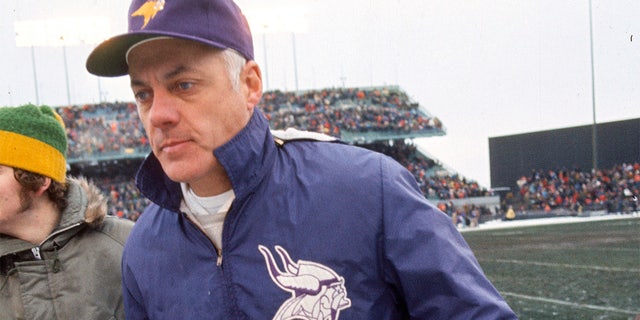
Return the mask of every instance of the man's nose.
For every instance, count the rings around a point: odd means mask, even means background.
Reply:
[[[157,90],[154,92],[153,103],[149,115],[150,122],[154,127],[163,128],[171,126],[177,123],[179,119],[178,104],[177,100],[171,94],[171,93],[165,90]]]

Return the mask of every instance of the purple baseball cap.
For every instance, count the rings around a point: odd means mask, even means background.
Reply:
[[[221,49],[234,49],[248,60],[253,60],[254,56],[251,32],[246,19],[237,5],[231,0],[133,0],[129,8],[128,21],[128,33],[113,37],[98,45],[90,54],[86,62],[86,69],[94,75],[110,77],[122,76],[128,73],[126,54],[131,47],[145,40],[160,37],[171,37],[196,41]]]

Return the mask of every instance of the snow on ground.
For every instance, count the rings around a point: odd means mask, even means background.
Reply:
[[[478,226],[473,228],[467,227],[463,228],[459,228],[459,232],[466,232],[488,230],[513,228],[545,225],[567,223],[572,223],[587,222],[607,220],[627,219],[640,218],[640,212],[635,212],[631,214],[612,214],[588,217],[556,217],[546,218],[524,219],[508,221],[498,220],[489,221],[481,224]]]

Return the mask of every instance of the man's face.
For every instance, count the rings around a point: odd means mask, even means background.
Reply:
[[[31,193],[24,189],[22,185],[17,181],[14,175],[14,169],[6,166],[0,165],[0,234],[10,234],[21,220],[23,217],[22,213],[24,213],[30,206],[32,202]]]
[[[221,51],[192,41],[173,39],[158,39],[141,44],[133,48],[128,55],[129,71],[132,89],[137,103],[139,115],[149,138],[152,149],[167,175],[174,181],[189,183],[196,192],[204,196],[203,192],[197,192],[202,188],[219,182],[221,178],[226,179],[226,174],[213,154],[213,150],[227,142],[247,124],[252,114],[254,103],[247,98],[247,89],[244,83],[246,68],[241,72],[240,86],[237,91],[233,88]]]

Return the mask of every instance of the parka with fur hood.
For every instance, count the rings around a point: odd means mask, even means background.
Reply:
[[[38,246],[16,238],[0,235],[0,319],[124,319],[121,285],[121,257],[124,244],[133,225],[131,221],[106,215],[107,209],[106,201],[98,189],[84,179],[68,178],[67,183],[69,189],[67,194],[68,205],[62,214],[60,223],[46,239]]]

